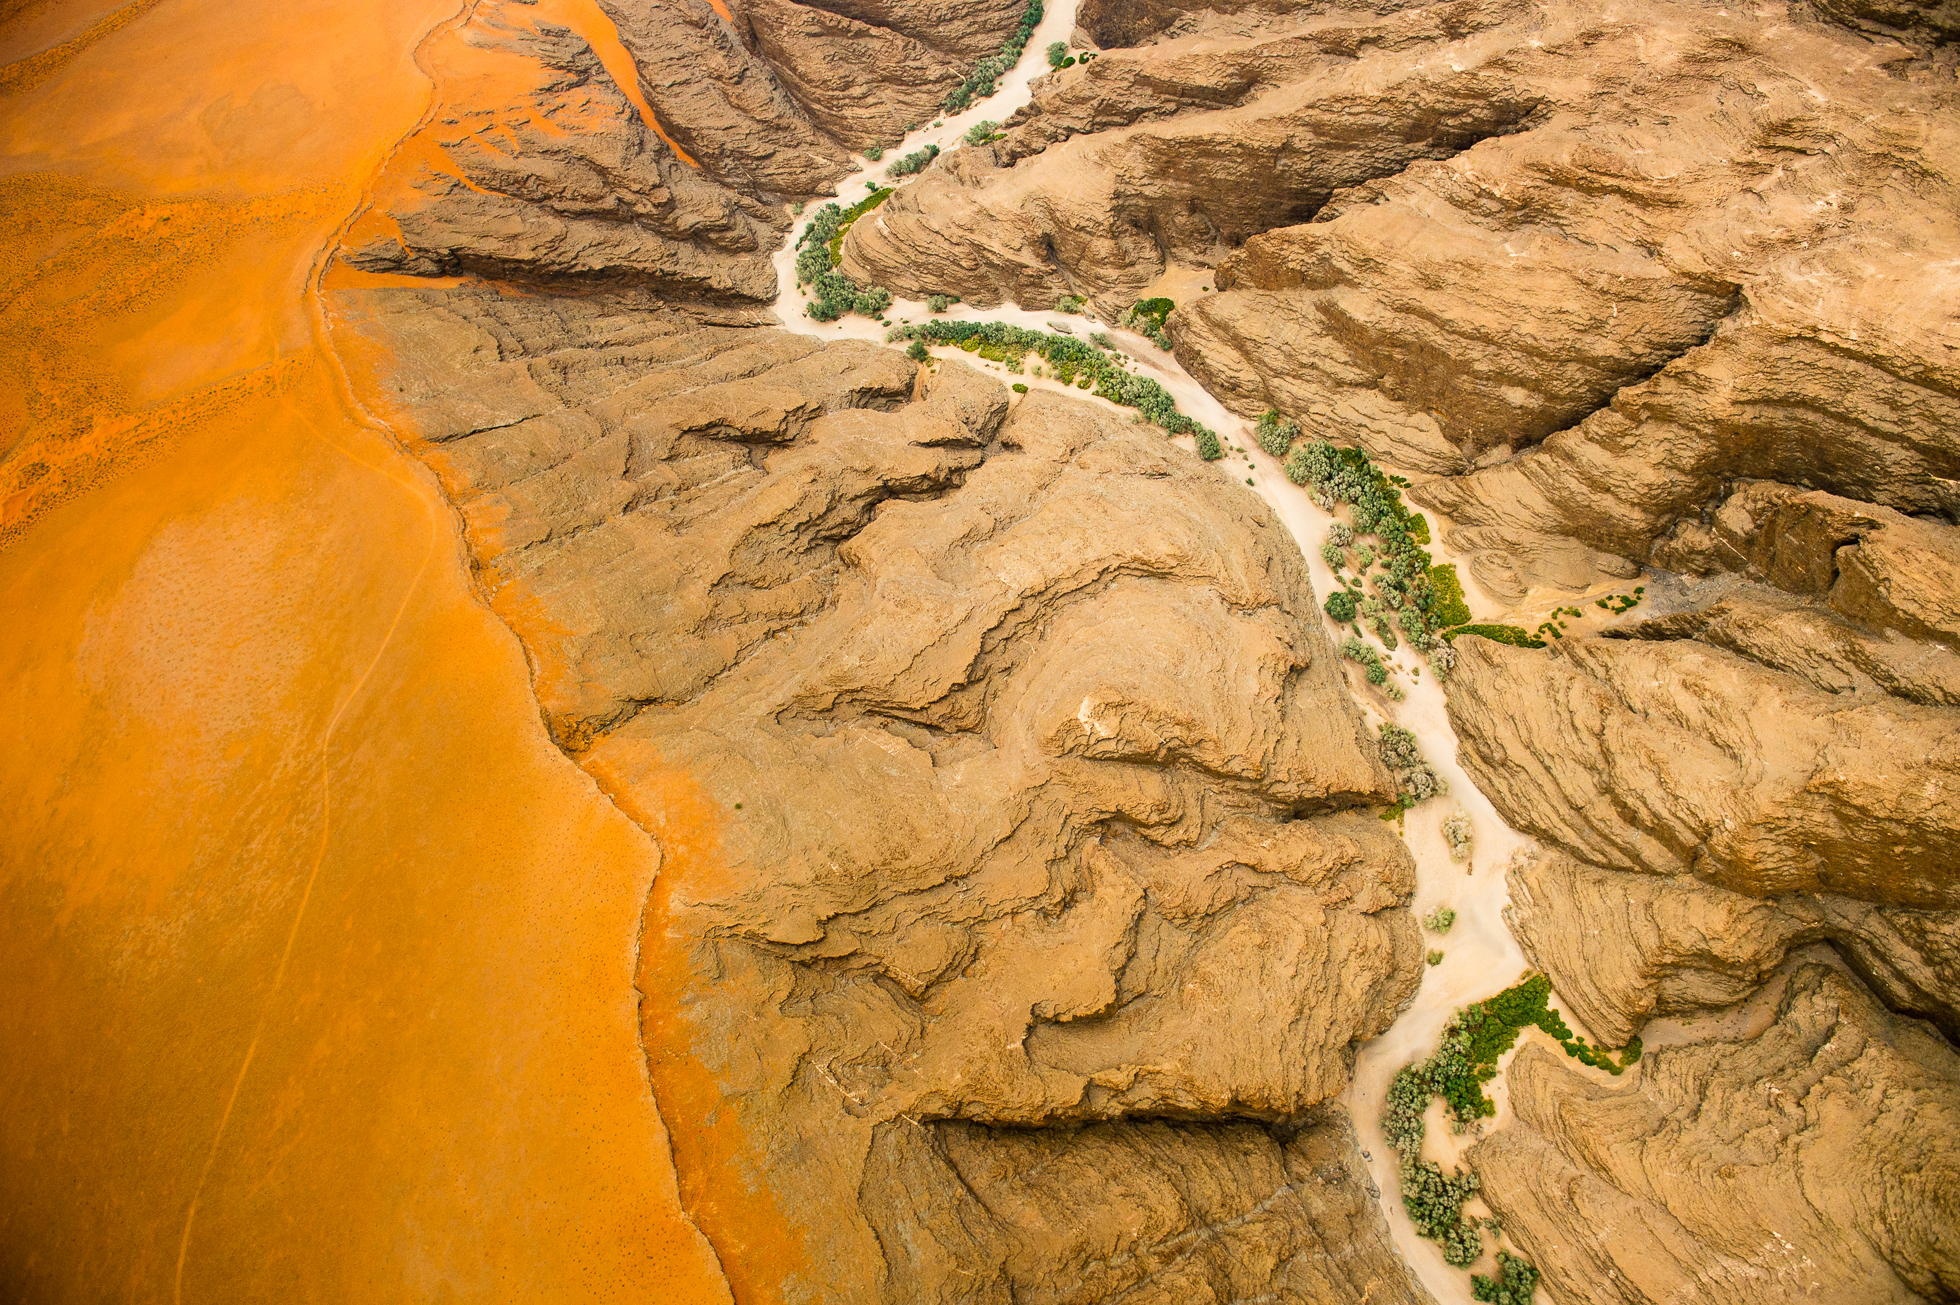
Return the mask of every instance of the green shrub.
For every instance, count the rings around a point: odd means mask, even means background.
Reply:
[[[976,101],[993,94],[998,88],[998,80],[1015,66],[1043,15],[1043,0],[1029,0],[1015,31],[1003,44],[999,52],[979,61],[962,82],[948,94],[941,105],[948,114],[962,111]]]
[[[1133,327],[1162,349],[1169,350],[1172,346],[1172,340],[1167,328],[1167,319],[1176,307],[1174,301],[1168,298],[1157,297],[1138,301],[1125,315],[1125,324]]]
[[[1084,296],[1071,294],[1062,297],[1055,305],[1056,311],[1068,314],[1080,314],[1088,302]]]
[[[1345,589],[1341,589],[1329,594],[1323,606],[1328,616],[1343,624],[1351,623],[1355,617],[1357,604],[1353,593]]]
[[[1457,571],[1453,563],[1430,566],[1427,573],[1432,596],[1429,611],[1433,627],[1440,629],[1468,624],[1472,618]]]
[[[948,311],[954,303],[958,301],[957,297],[939,293],[928,295],[926,303],[930,313],[937,314],[942,314]]]
[[[1450,642],[1463,635],[1471,635],[1511,646],[1526,648],[1544,648],[1546,644],[1519,627],[1505,624],[1482,623],[1463,625],[1443,631],[1441,637]]]
[[[1469,857],[1473,840],[1473,830],[1468,817],[1462,810],[1451,813],[1443,822],[1441,829],[1452,860],[1463,861]]]
[[[1284,457],[1301,432],[1298,425],[1286,420],[1275,410],[1269,409],[1258,419],[1255,432],[1256,440],[1263,449],[1275,457]]]
[[[1494,1278],[1483,1275],[1472,1275],[1472,1293],[1474,1300],[1499,1305],[1531,1305],[1540,1274],[1529,1262],[1500,1249],[1496,1255],[1498,1275]]]
[[[1086,389],[1116,404],[1136,409],[1144,418],[1173,435],[1193,435],[1202,456],[1219,457],[1224,452],[1216,434],[1177,409],[1173,396],[1158,381],[1128,372],[1118,363],[1118,356],[1104,346],[1063,334],[1033,330],[996,321],[976,322],[931,321],[892,329],[889,339],[924,339],[930,343],[949,344],[1017,370],[1028,353],[1040,356],[1060,383]]]
[[[1362,665],[1368,684],[1379,686],[1385,684],[1388,678],[1388,671],[1380,656],[1373,647],[1360,638],[1351,636],[1341,645],[1341,652],[1344,657]]]
[[[1068,42],[1058,40],[1048,46],[1046,52],[1046,60],[1051,68],[1060,68],[1068,54]]]
[[[924,363],[930,360],[930,354],[928,349],[923,341],[914,339],[906,350],[908,356],[916,362]]]
[[[1439,950],[1432,949],[1426,952],[1426,963],[1432,967],[1440,964],[1445,958],[1445,953]]]
[[[1447,906],[1439,906],[1423,918],[1423,926],[1430,931],[1440,935],[1448,933],[1457,919],[1453,909]]]
[[[1320,553],[1323,559],[1330,568],[1339,571],[1346,565],[1347,560],[1345,551],[1330,540],[1321,544]]]
[[[868,195],[847,209],[833,202],[823,205],[798,237],[796,270],[799,286],[809,286],[815,295],[805,311],[813,320],[832,321],[853,312],[876,318],[891,305],[891,294],[880,287],[863,287],[837,269],[842,242],[854,222],[887,200],[893,192],[890,188],[874,186]]]
[[[933,161],[942,151],[937,144],[928,144],[918,150],[900,157],[887,168],[887,175],[896,178],[913,175],[921,171]]]
[[[978,145],[986,143],[998,137],[999,122],[991,120],[981,120],[970,127],[963,135],[964,142],[969,145]]]
[[[1011,385],[1011,390],[1018,394],[1025,394],[1029,392],[1029,387],[1024,383],[1016,382]]]

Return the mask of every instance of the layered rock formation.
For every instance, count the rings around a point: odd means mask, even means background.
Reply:
[[[1951,1144],[1960,1111],[1953,1047],[1914,1022],[1892,1017],[1828,965],[1806,964],[1787,975],[1761,1026],[1734,1035],[1716,1031],[1651,1054],[1632,1086],[1594,1084],[1555,1052],[1532,1046],[1514,1058],[1507,1075],[1514,1119],[1471,1152],[1487,1197],[1546,1273],[1556,1299],[1595,1305],[1700,1300],[1743,1302],[1905,1302],[1952,1299],[1960,1287],[1960,1158]]]
[[[1570,595],[1659,566],[1681,577],[1647,580],[1650,618],[1539,651],[1461,639],[1450,704],[1467,766],[1506,818],[1547,845],[1513,869],[1513,926],[1568,1008],[1605,1042],[1750,998],[1802,948],[1826,946],[1852,976],[1803,977],[1773,1028],[1670,1051],[1610,1089],[1531,1051],[1518,1060],[1518,1124],[1476,1154],[1493,1200],[1563,1300],[1940,1299],[1952,1293],[1953,1248],[1928,1231],[1952,1214],[1905,1195],[1954,1155],[1940,1126],[1904,1135],[1890,1111],[1852,1106],[1893,1090],[1897,1058],[1851,1056],[1810,1100],[1811,1122],[1724,1157],[1720,1182],[1699,1181],[1712,1130],[1749,1131],[1747,1109],[1699,1118],[1710,1082],[1773,1099],[1812,1050],[1838,1036],[1905,1047],[1929,1101],[1952,1094],[1960,929],[1955,883],[1955,503],[1960,424],[1960,126],[1942,11],[1648,6],[1637,15],[1593,5],[1086,6],[1083,28],[1115,49],[1046,83],[1004,141],[940,166],[850,232],[846,269],[899,288],[1037,305],[1088,294],[1107,316],[1161,287],[1186,287],[1170,325],[1180,362],[1245,415],[1275,407],[1319,437],[1358,445],[1407,473],[1489,595],[1532,623]],[[1711,1223],[1743,1189],[1811,1269],[1801,1283],[1746,1233],[1728,1239]],[[1844,1192],[1802,1197],[1843,1162]],[[1541,1164],[1576,1176],[1535,1190]]]
[[[1407,855],[1390,826],[1352,807],[1386,800],[1389,782],[1341,686],[1296,548],[1254,500],[1144,429],[1074,401],[1008,392],[952,363],[927,373],[893,350],[465,290],[369,292],[342,302],[398,360],[387,382],[462,511],[494,602],[527,640],[552,731],[659,835],[679,776],[721,826],[713,864],[668,856],[647,941],[648,1041],[702,1061],[749,1144],[711,1173],[682,1126],[676,1144],[696,1183],[769,1193],[807,1249],[808,1265],[768,1288],[790,1299],[1229,1299],[1259,1287],[1413,1300],[1330,1101],[1345,1085],[1352,1044],[1382,1029],[1411,992],[1420,963]],[[724,1247],[748,1235],[734,1211],[707,1194],[696,1216]],[[1048,1231],[1041,1210],[1072,1203],[1072,1234]],[[1060,1177],[1094,1172],[1100,1184],[1077,1190]]]

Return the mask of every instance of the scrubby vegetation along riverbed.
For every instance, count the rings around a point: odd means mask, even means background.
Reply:
[[[959,113],[974,103],[995,93],[1000,79],[1016,65],[1044,14],[1043,0],[1030,0],[1015,31],[1003,44],[999,53],[979,61],[960,85],[947,95],[942,106],[946,113]]]
[[[878,319],[890,305],[893,297],[884,288],[863,286],[837,269],[843,240],[854,222],[886,201],[894,192],[891,188],[874,186],[870,194],[848,208],[831,201],[820,208],[799,237],[796,273],[799,287],[809,286],[814,294],[805,311],[816,321],[834,321],[852,312]]]
[[[929,322],[892,329],[888,338],[954,346],[1007,366],[1010,371],[1021,371],[1028,355],[1035,354],[1045,361],[1056,379],[1116,403],[1137,409],[1146,419],[1174,435],[1193,435],[1200,455],[1210,461],[1222,456],[1222,445],[1216,433],[1178,410],[1174,398],[1158,381],[1125,371],[1115,354],[1095,344],[1067,336],[995,322]]]
[[[1587,1043],[1549,1006],[1550,982],[1536,973],[1498,995],[1465,1008],[1452,1017],[1433,1056],[1402,1068],[1390,1084],[1382,1120],[1383,1133],[1400,1158],[1399,1174],[1404,1207],[1421,1235],[1441,1243],[1447,1262],[1465,1268],[1482,1256],[1485,1231],[1496,1233],[1495,1220],[1466,1216],[1463,1209],[1479,1189],[1475,1174],[1463,1171],[1446,1174],[1436,1162],[1423,1159],[1424,1115],[1433,1099],[1440,1097],[1458,1131],[1496,1111],[1483,1086],[1497,1074],[1497,1063],[1525,1028],[1537,1026],[1558,1040],[1569,1056],[1617,1075],[1641,1056],[1640,1042],[1634,1038],[1618,1056]],[[1530,1302],[1538,1274],[1528,1262],[1499,1251],[1499,1275],[1473,1277],[1473,1293],[1479,1301]]]

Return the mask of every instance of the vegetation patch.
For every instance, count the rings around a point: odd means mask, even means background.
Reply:
[[[1640,1056],[1640,1042],[1634,1038],[1619,1056],[1587,1045],[1549,1005],[1550,980],[1536,973],[1496,996],[1458,1011],[1447,1024],[1435,1054],[1402,1068],[1391,1082],[1381,1122],[1386,1140],[1398,1155],[1400,1185],[1405,1208],[1420,1234],[1441,1244],[1446,1262],[1464,1268],[1475,1262],[1484,1250],[1484,1231],[1497,1231],[1494,1220],[1465,1217],[1464,1206],[1479,1190],[1475,1174],[1462,1171],[1445,1174],[1438,1165],[1420,1157],[1426,1129],[1424,1115],[1433,1099],[1441,1097],[1457,1130],[1496,1112],[1483,1087],[1497,1073],[1497,1063],[1525,1027],[1538,1026],[1550,1034],[1575,1058],[1617,1074]],[[1474,1275],[1472,1285],[1476,1300],[1529,1305],[1539,1277],[1531,1263],[1499,1250],[1497,1277]]]
[[[1544,648],[1546,643],[1519,627],[1505,624],[1482,623],[1461,625],[1441,632],[1441,639],[1452,641],[1463,635],[1471,635],[1511,646],[1526,648]]]
[[[1223,455],[1217,434],[1178,410],[1171,394],[1157,381],[1125,371],[1111,351],[1098,344],[1061,334],[1039,331],[998,322],[930,322],[893,328],[888,338],[922,340],[935,344],[951,345],[1019,371],[1029,353],[1042,357],[1057,381],[1087,390],[1112,402],[1138,410],[1144,418],[1173,435],[1192,435],[1201,455],[1211,460]]]
[[[1168,298],[1158,297],[1137,301],[1125,315],[1124,323],[1144,335],[1160,348],[1170,351],[1173,342],[1167,328],[1167,320],[1176,307],[1174,301]]]
[[[1397,781],[1398,797],[1387,814],[1392,817],[1446,791],[1446,785],[1421,755],[1417,737],[1412,731],[1391,722],[1380,725],[1378,748],[1382,759]]]
[[[874,186],[870,194],[847,208],[834,202],[823,204],[798,238],[796,272],[799,287],[810,287],[813,297],[806,307],[806,315],[817,321],[834,321],[853,312],[876,319],[892,304],[890,292],[880,287],[864,287],[837,269],[842,243],[852,224],[891,197],[892,188]]]
[[[902,156],[894,161],[886,170],[888,177],[897,178],[913,175],[921,171],[942,153],[940,147],[935,144],[928,144],[920,149]]]
[[[993,120],[982,120],[969,127],[962,138],[967,145],[981,145],[1002,138],[998,129],[1000,124]]]
[[[999,79],[1014,67],[1043,16],[1043,0],[1029,0],[1015,31],[1003,44],[998,53],[979,61],[959,86],[947,95],[942,105],[946,113],[958,113],[978,101],[997,92]]]
[[[1454,658],[1438,655],[1449,627],[1466,625],[1471,615],[1454,565],[1436,565],[1424,546],[1430,538],[1428,521],[1405,506],[1397,479],[1384,474],[1359,448],[1335,446],[1325,440],[1298,441],[1298,428],[1272,411],[1261,418],[1256,433],[1263,448],[1286,450],[1283,466],[1290,480],[1308,489],[1322,508],[1351,507],[1352,523],[1341,523],[1342,535],[1331,535],[1323,551],[1330,564],[1340,569],[1333,552],[1352,543],[1356,570],[1365,580],[1357,616],[1386,649],[1395,650],[1403,637],[1442,675],[1447,675]]]
[[[1258,418],[1255,431],[1256,441],[1266,452],[1277,458],[1284,458],[1302,431],[1297,424],[1285,419],[1275,410],[1269,409]]]

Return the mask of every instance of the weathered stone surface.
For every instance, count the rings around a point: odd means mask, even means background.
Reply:
[[[1892,907],[1831,895],[1798,895],[1769,899],[1738,894],[1687,875],[1633,875],[1586,865],[1560,853],[1546,852],[1522,861],[1509,872],[1512,898],[1507,917],[1532,962],[1553,978],[1559,996],[1605,1044],[1622,1045],[1652,1017],[1694,1015],[1732,1005],[1752,995],[1792,949],[1828,941],[1890,1007],[1930,1019],[1953,1038],[1960,1029],[1960,914]]]
[[[1960,904],[1951,795],[1960,780],[1960,717],[1882,695],[1833,695],[1714,647],[1691,641],[1573,639],[1539,652],[1463,638],[1449,706],[1470,766],[1483,787],[1517,824],[1594,864],[1635,872],[1690,873],[1724,887],[1762,897],[1819,891],[1894,905],[1951,910]]]
[[[1915,1023],[1888,1015],[1851,981],[1824,965],[1797,966],[1763,1026],[1652,1051],[1630,1081],[1595,1082],[1554,1051],[1530,1045],[1513,1060],[1507,1074],[1514,1119],[1470,1152],[1487,1198],[1545,1273],[1556,1299],[1596,1305],[1658,1305],[1662,1302],[1907,1302],[1950,1299],[1960,1290],[1960,1148],[1960,1068],[1951,1046]]]
[[[1391,827],[1357,807],[1385,800],[1389,781],[1339,679],[1297,548],[1257,501],[1143,426],[1045,393],[1019,397],[953,363],[922,371],[896,351],[460,289],[349,295],[343,309],[391,346],[390,386],[464,517],[492,601],[526,640],[552,731],[658,834],[672,775],[684,775],[721,830],[712,872],[669,859],[648,924],[649,1045],[682,1047],[705,1066],[750,1145],[704,1181],[759,1185],[786,1211],[813,1267],[786,1275],[789,1298],[1099,1300],[1098,1289],[1221,1302],[1260,1285],[1414,1301],[1329,1102],[1346,1084],[1353,1044],[1381,1029],[1412,992],[1420,964],[1408,855]],[[1015,1177],[1029,1147],[1059,1173],[1101,1174],[1069,1241],[999,1212],[1064,1200],[1056,1180]],[[681,1155],[712,1124],[674,1104]],[[696,1214],[730,1248],[743,1229]]]

